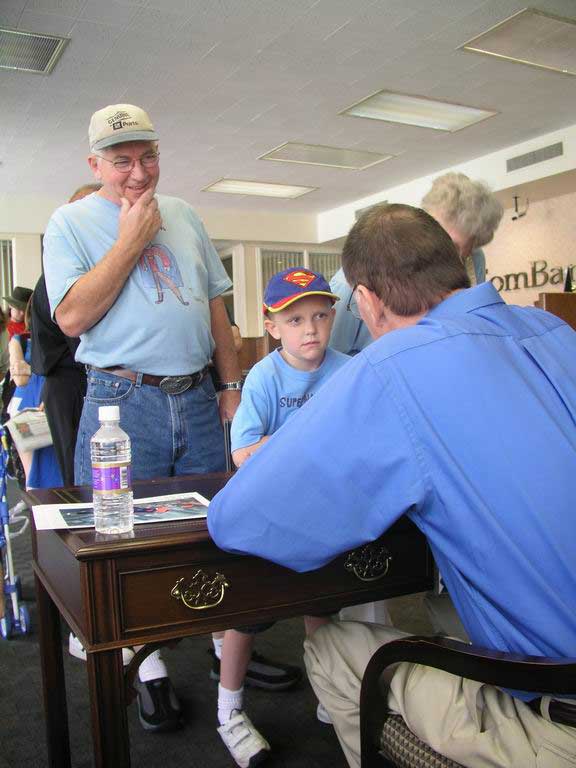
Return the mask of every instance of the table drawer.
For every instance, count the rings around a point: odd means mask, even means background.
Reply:
[[[429,589],[432,585],[432,562],[424,537],[414,527],[394,533],[390,533],[366,547],[339,557],[321,569],[301,574],[258,558],[230,555],[219,550],[212,543],[193,552],[182,551],[173,555],[169,564],[164,557],[155,562],[148,557],[145,562],[138,562],[138,558],[127,558],[117,563],[117,579],[121,638],[132,638],[141,634],[165,634],[169,628],[185,634],[191,630],[201,632],[204,624],[214,628],[215,620],[221,628],[239,626],[295,615],[336,610],[344,606]]]

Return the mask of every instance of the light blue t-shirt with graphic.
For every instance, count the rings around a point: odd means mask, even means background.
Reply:
[[[283,358],[279,350],[275,350],[260,361],[250,370],[243,387],[241,402],[232,422],[231,433],[231,446],[233,451],[256,443],[263,437],[274,433],[315,394],[336,371],[349,361],[349,356],[328,348],[323,362],[316,370],[310,371],[299,370],[288,364]]]
[[[77,361],[103,368],[117,366],[154,375],[182,375],[201,370],[211,359],[214,347],[210,320],[209,301],[229,289],[231,282],[199,218],[186,202],[177,198],[156,195],[162,219],[162,227],[145,249],[113,305],[97,324],[83,334],[76,355]],[[120,206],[97,194],[93,194],[58,209],[51,218],[44,237],[44,270],[52,314],[77,280],[96,266],[117,241]]]

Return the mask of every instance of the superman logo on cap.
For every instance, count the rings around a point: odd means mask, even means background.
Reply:
[[[307,288],[310,284],[317,276],[313,273],[303,270],[296,270],[285,275],[283,279],[288,282],[299,286],[302,288]]]

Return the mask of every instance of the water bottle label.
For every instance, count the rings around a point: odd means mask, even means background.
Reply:
[[[93,464],[92,469],[93,488],[96,492],[119,491],[129,490],[131,487],[131,469],[130,464],[108,464]]]

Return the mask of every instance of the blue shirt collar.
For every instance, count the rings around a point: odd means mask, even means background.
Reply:
[[[485,282],[472,288],[461,290],[451,295],[433,308],[427,313],[425,317],[445,317],[457,314],[468,313],[492,305],[505,303],[498,292],[490,282]]]

